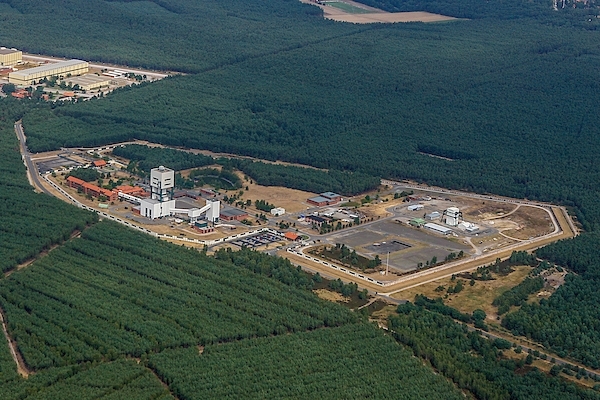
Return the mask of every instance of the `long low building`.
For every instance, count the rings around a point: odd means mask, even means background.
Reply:
[[[29,85],[38,83],[40,80],[54,76],[61,78],[67,78],[68,74],[72,76],[86,74],[89,70],[89,63],[79,60],[72,60],[64,61],[42,65],[38,67],[13,72],[9,74],[9,82],[18,85]]]
[[[80,90],[84,90],[87,91],[110,85],[111,79],[107,77],[95,75],[96,74],[86,74],[86,75],[74,77],[69,77],[64,79],[64,82],[71,85],[71,87],[78,85]]]
[[[22,51],[13,48],[9,49],[4,47],[0,47],[0,66],[12,66],[17,64],[22,61]]]
[[[451,233],[452,231],[451,229],[434,223],[425,223],[424,227],[433,231],[440,234],[447,235]]]

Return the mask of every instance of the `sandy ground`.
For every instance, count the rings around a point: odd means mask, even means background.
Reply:
[[[324,17],[331,20],[361,24],[376,23],[424,22],[426,23],[447,21],[456,19],[457,18],[424,12],[383,13],[355,14],[348,14],[341,10],[328,6],[324,6]]]
[[[256,200],[264,200],[278,207],[283,207],[287,213],[292,213],[304,211],[310,205],[305,202],[308,198],[316,196],[316,194],[283,187],[275,187],[263,186],[243,180],[243,174],[242,176],[243,185],[244,191],[243,200],[251,199],[253,205]],[[254,215],[257,213],[264,213],[264,211],[258,211],[252,206],[247,209],[250,215]],[[244,188],[248,187],[247,192]]]
[[[424,12],[407,12],[391,13],[349,0],[343,0],[343,2],[355,7],[363,9],[367,13],[354,13],[348,12],[330,5],[322,4],[318,4],[309,0],[300,0],[305,3],[315,5],[322,9],[324,18],[342,22],[347,22],[360,24],[375,23],[421,22],[437,22],[453,20],[457,18]]]
[[[350,300],[348,299],[350,298],[342,296],[341,294],[324,289],[318,289],[313,291],[319,298],[330,301],[335,302],[342,302],[346,303]]]

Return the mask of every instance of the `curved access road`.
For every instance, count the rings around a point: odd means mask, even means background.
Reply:
[[[26,144],[26,138],[22,126],[21,121],[19,121],[14,124],[16,134],[18,139],[20,143],[20,151],[22,155],[22,158],[27,169],[27,173],[30,180],[33,186],[38,190],[52,196],[52,193],[45,188],[42,184],[39,178],[39,174],[36,167],[34,163],[31,159],[31,154],[28,150]]]

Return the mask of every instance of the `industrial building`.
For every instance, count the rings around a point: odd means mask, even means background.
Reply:
[[[479,231],[479,226],[469,222],[464,221],[458,224],[458,228],[469,233],[474,233]]]
[[[425,219],[429,220],[430,221],[436,220],[440,218],[440,214],[438,211],[434,211],[430,213],[425,215]]]
[[[462,220],[462,214],[459,209],[460,208],[454,207],[449,207],[444,213],[445,219],[445,223],[450,226],[458,226],[459,224]]]
[[[420,228],[426,224],[426,222],[424,219],[420,218],[414,218],[409,221],[409,224],[412,226]]]
[[[9,49],[5,47],[0,47],[0,66],[12,66],[22,62],[22,52],[18,50],[13,48]]]
[[[270,211],[273,216],[280,216],[285,214],[285,209],[280,207],[276,207],[276,208],[271,209],[271,211]]]
[[[74,60],[63,61],[56,63],[47,64],[37,67],[20,71],[11,72],[9,75],[9,82],[18,85],[29,85],[34,84],[45,78],[49,78],[55,76],[65,78],[69,75],[75,76],[87,73],[89,69],[89,65],[86,61]]]
[[[327,199],[333,204],[337,203],[343,200],[341,195],[338,194],[333,192],[325,192],[320,194],[320,196]]]
[[[446,227],[433,223],[425,223],[424,227],[433,231],[441,234],[446,235],[451,234],[452,230]]]
[[[342,199],[341,195],[331,192],[324,192],[318,196],[310,198],[306,201],[310,204],[315,205],[320,207],[329,205],[333,205],[339,203]]]
[[[103,76],[98,76],[94,74],[86,74],[86,75],[74,77],[69,77],[64,79],[64,82],[72,87],[78,85],[79,89],[87,91],[109,86],[111,82],[110,78]]]
[[[248,218],[248,213],[242,210],[235,208],[224,208],[220,213],[220,217],[221,219],[226,221],[230,221],[234,220],[241,221],[247,218]]]

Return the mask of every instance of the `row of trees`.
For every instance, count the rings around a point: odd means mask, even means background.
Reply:
[[[20,118],[25,111],[26,106],[12,99],[0,99],[0,168],[1,172],[0,177],[0,202],[2,206],[0,210],[0,271],[4,272],[32,258],[53,245],[62,242],[68,238],[74,230],[83,230],[87,225],[95,223],[97,218],[94,214],[77,209],[59,200],[43,194],[36,194],[26,178],[26,172],[19,153],[19,147],[13,125],[13,121]]]
[[[193,249],[184,249],[115,224],[102,222],[86,230],[80,239],[70,241],[26,269],[12,274],[11,279],[0,282],[0,304],[5,313],[9,331],[18,343],[27,365],[36,369],[128,355],[139,357],[144,353],[169,347],[234,340],[243,338],[341,325],[355,320],[355,316],[337,305],[320,300],[311,293],[254,273],[253,259],[262,266],[265,255],[242,253],[233,262],[204,256]],[[289,273],[289,262],[284,262],[279,269],[271,268],[271,275],[279,274],[280,278]]]
[[[469,331],[466,326],[453,321],[451,317],[427,311],[421,307],[408,303],[398,307],[398,316],[389,317],[389,327],[397,341],[412,349],[414,355],[427,362],[441,374],[454,382],[458,387],[471,393],[477,398],[486,399],[598,399],[600,395],[588,389],[584,389],[556,378],[549,377],[535,368],[523,368],[528,360],[524,354],[520,361],[503,357],[502,350],[512,345],[503,340],[492,341],[482,337],[476,332]]]
[[[52,399],[77,394],[77,397],[83,400],[92,400],[100,397],[113,398],[126,398],[132,400],[156,399],[165,400],[172,399],[170,393],[150,371],[132,360],[117,360],[119,361],[96,364],[83,364],[51,369],[39,372],[26,379],[16,376],[16,372],[9,379],[7,370],[1,368],[2,378],[0,385],[0,398],[7,400],[18,400],[28,398]]]
[[[181,399],[216,399],[233,398],[256,399],[308,398],[331,399],[385,398],[426,399],[446,399],[451,400],[463,398],[462,394],[442,377],[434,374],[388,336],[369,324],[361,323],[338,328],[322,329],[310,332],[240,341],[217,346],[207,345],[200,357],[196,348],[168,350],[150,357],[149,364],[170,387],[174,394]]]

